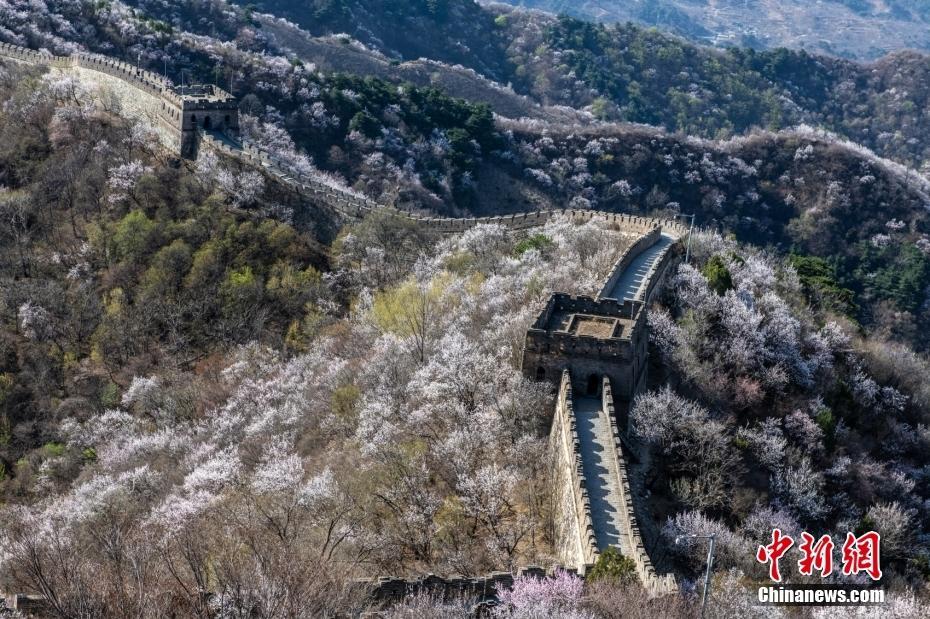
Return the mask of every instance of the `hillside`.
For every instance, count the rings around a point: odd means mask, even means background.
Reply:
[[[785,47],[861,59],[873,59],[904,48],[930,51],[930,37],[927,32],[930,15],[927,5],[919,0],[826,0],[822,2],[755,0],[617,0],[569,2],[562,0],[504,0],[509,4],[607,22],[632,22],[673,32],[699,42],[727,46],[749,46],[759,48]]]
[[[294,213],[271,179],[210,156],[178,165],[162,158],[146,128],[89,104],[78,85],[8,65],[0,72],[1,208],[16,225],[3,230],[0,272],[2,531],[7,543],[0,561],[4,586],[45,591],[60,615],[91,608],[105,618],[126,612],[212,616],[215,602],[199,595],[196,582],[210,571],[209,587],[228,609],[291,607],[298,618],[374,609],[351,578],[371,573],[481,573],[551,560],[554,539],[545,446],[553,395],[518,369],[524,333],[552,291],[592,295],[634,236],[594,221],[582,225],[564,217],[523,233],[488,225],[442,239],[378,213],[348,225],[332,240],[322,214],[303,207]],[[649,387],[632,410],[634,436],[658,456],[644,481],[651,493],[647,509],[663,528],[677,571],[693,578],[703,549],[671,546],[675,535],[718,530],[721,569],[740,571],[720,583],[715,609],[739,614],[739,573],[754,576],[760,568],[746,549],[763,540],[768,527],[875,527],[883,536],[893,603],[924,609],[905,592],[926,578],[923,464],[927,449],[927,363],[905,346],[859,330],[843,316],[848,298],[824,262],[760,250],[711,232],[693,238],[693,266],[683,264],[649,319],[654,337]],[[758,136],[688,157],[703,144],[650,133],[602,136],[551,133],[542,137],[513,126],[515,150],[525,157],[584,149],[602,165],[635,165],[702,183],[731,184],[753,209],[753,176],[777,173],[807,203],[805,163],[823,157],[839,171],[858,165],[857,191],[880,192],[893,210],[872,215],[881,218],[907,215],[894,194],[918,194],[882,162],[810,135]],[[855,217],[848,208],[869,198],[844,186],[825,195],[816,220],[794,226],[775,208],[757,231],[816,244],[827,230],[848,240],[873,231],[836,225]],[[641,604],[632,585],[607,584],[559,602],[605,618],[619,605]],[[882,249],[904,255],[926,223],[911,211],[909,224],[886,226]],[[705,209],[733,210],[731,227],[745,218],[739,204],[719,204],[711,191]],[[439,600],[408,601],[428,617]],[[763,157],[755,173],[733,153]],[[688,616],[690,600],[681,596],[677,606],[673,616]],[[123,560],[148,567],[130,578]],[[639,193],[617,185],[620,200]],[[897,281],[893,267],[879,280]]]
[[[483,8],[468,0],[440,3],[434,13],[427,4],[405,3],[374,20],[374,8],[359,0],[328,3],[321,13],[301,8],[290,23],[216,0],[177,5],[79,5],[53,0],[41,11],[8,12],[11,29],[0,30],[0,38],[17,44],[68,51],[77,46],[124,57],[180,81],[181,69],[205,81],[219,80],[243,96],[249,91],[236,78],[249,74],[237,65],[267,62],[256,55],[264,49],[332,71],[361,71],[387,79],[440,86],[455,96],[499,106],[499,113],[510,117],[527,115],[557,122],[590,122],[591,117],[647,124],[711,139],[739,135],[753,128],[784,129],[803,123],[821,127],[867,147],[880,155],[920,170],[930,158],[924,134],[929,130],[928,58],[912,52],[902,52],[865,64],[797,51],[736,48],[726,52],[689,43],[677,37],[631,25],[606,26],[492,5]],[[391,32],[414,32],[415,49],[406,49],[387,35]],[[347,31],[363,45],[329,37]],[[451,23],[468,23],[468,28],[449,29]],[[348,48],[344,54],[335,52],[339,45]],[[383,39],[373,33],[386,31]]]
[[[311,0],[307,2],[0,0],[0,40],[63,54],[83,49],[124,59],[179,82],[217,84],[232,91],[239,109],[160,88],[141,106],[138,73],[124,64],[126,80],[92,78],[63,59],[25,62],[7,47],[0,63],[0,590],[39,594],[60,617],[389,617],[472,617],[480,601],[495,597],[494,616],[513,619],[697,616],[706,548],[681,536],[715,534],[718,545],[709,617],[754,617],[754,583],[767,577],[755,553],[777,527],[790,535],[880,532],[888,617],[927,616],[930,575],[930,331],[930,146],[927,142],[930,60],[906,51],[868,63],[791,50],[717,49],[636,25],[608,25],[466,0]],[[481,595],[422,595],[382,575],[410,577],[429,573],[475,578]],[[491,593],[481,575],[533,565],[586,565],[585,581],[567,572],[521,578]],[[849,609],[772,609],[771,618],[821,619],[848,616]],[[535,228],[474,221],[474,217],[518,213]],[[183,152],[159,135],[185,132],[200,150]],[[612,272],[624,299],[594,299]],[[419,215],[461,218],[452,229],[371,202]],[[364,209],[330,208],[350,194],[369,199]],[[829,584],[863,584],[867,576],[836,572]],[[648,599],[656,574],[669,572],[662,598]],[[396,585],[390,605],[373,593]]]
[[[224,75],[241,98],[244,133],[267,148],[290,157],[306,157],[337,180],[380,201],[406,209],[450,215],[500,213],[573,204],[623,212],[696,212],[701,223],[738,233],[740,238],[830,260],[841,285],[862,297],[850,314],[868,326],[909,339],[924,310],[923,291],[930,283],[922,249],[928,193],[920,176],[828,135],[791,131],[723,141],[686,139],[649,128],[617,124],[577,126],[570,113],[534,105],[466,70],[443,66],[442,77],[424,76],[425,61],[393,62],[374,51],[333,39],[316,39],[287,23],[216,9],[222,19],[212,28],[238,29],[236,47],[220,45],[210,37],[155,27],[152,22],[113,11],[98,10],[79,17],[95,24],[97,48],[120,45],[127,55],[143,47],[142,59],[169,51],[172,67],[183,61],[189,75]],[[745,131],[757,123],[784,126],[779,105],[791,108],[791,123],[818,118],[793,101],[832,112],[835,123],[874,137],[877,132],[858,118],[897,129],[874,141],[886,150],[923,152],[927,142],[908,137],[923,124],[925,106],[912,104],[920,93],[903,94],[906,82],[923,83],[924,59],[913,55],[906,75],[898,70],[905,58],[890,58],[874,65],[865,81],[866,66],[795,53],[718,52],[629,26],[609,28],[566,19],[555,21],[523,13],[510,13],[495,29],[522,33],[508,51],[518,73],[537,76],[538,98],[557,92],[561,102],[577,106],[594,95],[582,85],[593,83],[625,105],[593,105],[606,116],[621,116],[709,136]],[[491,102],[519,112],[528,108],[548,121],[493,121]],[[284,44],[279,38],[312,56],[306,61],[258,54],[250,49]],[[311,61],[337,58],[340,71],[376,71],[380,78],[317,71]],[[896,221],[904,223],[903,249],[882,245]],[[861,99],[840,96],[858,84],[877,97],[872,109]],[[201,31],[191,4],[172,19]],[[779,81],[792,84],[790,107],[774,85]],[[396,89],[401,75],[428,86]],[[563,88],[562,76],[574,71],[575,88]],[[480,104],[451,98],[437,83]],[[138,33],[117,36],[128,18]],[[692,83],[684,99],[671,84]],[[166,48],[155,47],[148,33],[172,43]],[[650,81],[639,75],[648,65],[657,76]],[[887,100],[900,112],[878,113]],[[742,93],[742,98],[720,95],[728,89]],[[686,80],[679,68],[696,67]],[[864,214],[849,219],[852,209],[864,209]],[[158,55],[148,61],[157,69]]]
[[[572,108],[542,106],[533,100],[493,81],[472,69],[459,65],[452,65],[427,58],[399,61],[390,58],[373,49],[361,46],[354,40],[350,43],[346,38],[337,36],[314,37],[306,31],[283,19],[268,15],[256,15],[256,22],[262,24],[262,32],[276,48],[291,52],[297,57],[313,64],[324,71],[367,75],[394,82],[407,82],[424,87],[434,86],[450,96],[490,105],[496,114],[511,118],[531,117],[558,123],[587,122],[591,117]]]
[[[95,608],[170,609],[178,614],[211,615],[194,586],[201,572],[230,608],[275,608],[291,590],[295,617],[369,607],[350,577],[371,573],[480,572],[552,559],[551,508],[546,500],[545,431],[553,398],[542,384],[527,380],[519,370],[523,335],[552,291],[594,294],[617,258],[637,237],[594,221],[579,224],[566,217],[525,233],[488,225],[440,240],[400,220],[377,215],[345,226],[335,240],[319,233],[324,214],[303,207],[293,213],[271,178],[204,155],[194,164],[163,159],[145,125],[129,125],[66,79],[43,77],[38,71],[6,66],[0,74],[0,206],[15,225],[4,229],[0,265],[2,563],[4,584],[50,592],[60,615]],[[926,366],[922,358],[878,333],[864,334],[845,316],[851,296],[830,263],[765,251],[707,232],[693,239],[694,265],[683,265],[649,320],[654,334],[650,389],[632,409],[635,436],[663,456],[644,481],[652,492],[648,506],[669,537],[702,530],[720,531],[720,566],[756,574],[752,553],[744,553],[771,522],[788,529],[873,526],[888,539],[886,567],[898,588],[926,579],[921,473],[928,448]],[[718,202],[722,192],[705,187],[704,219],[716,213],[747,238],[770,234],[815,252],[819,244],[862,244],[891,292],[910,292],[896,258],[913,269],[926,219],[907,207],[924,189],[907,185],[891,166],[816,135],[757,136],[732,143],[701,144],[646,131],[593,136],[554,132],[541,136],[513,125],[513,152],[542,166],[547,153],[574,153],[572,175],[582,175],[583,152],[610,175],[612,164],[698,186],[731,187],[743,201]],[[858,166],[862,177],[826,191],[813,218],[796,222],[789,210],[763,207],[783,191],[797,192],[799,202],[815,203],[809,161],[832,161],[830,175]],[[854,204],[887,201],[888,224],[857,230]],[[643,199],[635,186],[613,185],[618,200],[651,202],[656,210],[675,210],[656,186]],[[676,547],[670,554],[682,574],[695,575],[699,550]],[[140,579],[130,579],[110,551],[148,566]],[[767,220],[739,227],[751,212],[766,212]],[[276,585],[266,590],[250,587],[257,576]],[[779,176],[781,186],[767,186],[754,177]],[[610,604],[594,593],[584,605]],[[58,557],[80,557],[69,569]],[[686,447],[699,436],[703,451]]]
[[[509,71],[504,50],[504,39],[494,25],[494,15],[484,10],[473,0],[391,0],[387,2],[372,0],[313,0],[297,3],[286,0],[264,0],[258,3],[235,2],[240,6],[248,6],[294,22],[313,35],[344,33],[396,60],[415,60],[422,57],[450,64],[463,64],[496,81],[506,81]]]
[[[656,125],[675,131],[712,138],[741,134],[753,127],[780,129],[803,123],[822,127],[875,150],[882,155],[919,169],[928,158],[927,143],[921,137],[928,129],[928,57],[904,52],[865,64],[781,49],[765,53],[739,47],[725,52],[690,44],[680,38],[630,25],[603,26],[568,18],[552,19],[517,12],[509,15],[513,30],[522,33],[511,45],[507,53],[525,79],[515,81],[515,88],[546,103],[583,107],[604,118]]]

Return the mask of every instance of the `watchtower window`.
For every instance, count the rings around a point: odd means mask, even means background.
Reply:
[[[546,375],[545,369],[541,366],[539,366],[536,371],[536,380],[539,381],[543,381],[545,378],[545,373]]]
[[[197,124],[197,119],[196,115],[191,114],[191,122],[193,126],[196,126]]]
[[[208,117],[205,117],[203,125],[205,129],[210,129],[211,127],[211,120],[210,116],[206,116]]]
[[[231,121],[231,119],[230,115],[226,114],[224,118],[224,121],[226,125],[229,125]]]
[[[592,396],[597,395],[599,391],[599,377],[595,374],[591,374],[588,379],[587,386],[587,395]]]

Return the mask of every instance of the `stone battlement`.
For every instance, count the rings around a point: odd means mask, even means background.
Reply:
[[[575,389],[580,393],[597,393],[599,389],[598,381],[603,374],[609,376],[623,393],[631,394],[637,382],[639,370],[644,367],[647,341],[645,325],[645,315],[642,304],[630,300],[598,299],[555,292],[533,325],[527,332],[524,345],[522,370],[527,379],[555,382],[566,370],[570,370]]]
[[[580,442],[573,407],[573,394],[570,376],[567,371],[562,374],[555,413],[549,435],[549,447],[551,462],[551,475],[554,482],[552,489],[557,495],[555,511],[553,516],[556,533],[556,557],[565,564],[574,566],[583,572],[596,561],[598,550],[586,480],[583,469]]]
[[[510,572],[493,572],[487,575],[472,578],[460,576],[441,577],[433,574],[412,578],[381,577],[356,581],[359,585],[370,588],[370,598],[375,601],[388,603],[401,601],[405,596],[428,593],[446,600],[461,598],[472,598],[478,603],[495,600],[499,590],[512,588],[516,577],[530,577],[541,578],[554,574],[558,569],[577,575],[576,569],[554,566],[548,570],[534,566],[518,568],[516,575]]]
[[[616,464],[622,503],[625,508],[618,516],[622,525],[621,535],[626,538],[625,547],[630,549],[626,554],[636,563],[637,573],[643,586],[653,595],[662,595],[676,592],[679,588],[673,574],[658,574],[651,560],[641,533],[636,513],[623,445],[622,435],[617,422],[617,415],[609,379],[605,375],[602,386],[602,409],[606,415],[611,429],[612,441],[608,443],[609,456]]]
[[[618,537],[615,543],[618,549],[634,562],[639,580],[651,595],[675,593],[679,589],[673,574],[659,574],[653,564],[639,525],[627,467],[622,434],[619,427],[610,379],[606,375],[600,378],[600,404],[597,414],[607,432],[597,439],[599,447],[585,454],[579,435],[570,373],[566,369],[562,375],[557,402],[549,437],[549,447],[554,511],[555,549],[557,559],[564,564],[575,566],[583,575],[596,562],[603,548],[599,546],[589,492],[599,492],[609,484],[616,489],[615,509],[600,518],[614,524]],[[601,463],[591,470],[604,471],[600,478],[588,479],[585,474],[585,457],[598,457]],[[602,500],[598,509],[604,509]],[[585,423],[591,424],[590,415]]]
[[[561,209],[532,211],[505,215],[471,218],[447,218],[422,216],[381,204],[371,199],[337,186],[322,177],[295,171],[284,161],[266,152],[246,140],[236,141],[220,140],[206,132],[201,137],[201,146],[262,169],[295,192],[319,200],[341,216],[351,219],[361,218],[376,210],[394,215],[411,221],[424,228],[443,234],[457,234],[479,225],[499,225],[512,230],[523,230],[542,226],[555,217],[565,216],[579,222],[600,221],[610,226],[629,231],[643,233],[660,228],[682,234],[688,230],[676,221],[586,209]]]

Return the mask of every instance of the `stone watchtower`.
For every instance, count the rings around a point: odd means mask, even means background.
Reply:
[[[174,120],[175,125],[180,132],[181,153],[185,156],[191,156],[196,150],[198,131],[204,130],[233,136],[237,135],[239,130],[238,103],[234,96],[214,85],[186,85],[172,87],[168,96],[172,98],[180,113]]]
[[[527,378],[539,381],[548,381],[557,386],[565,369],[570,370],[573,390],[580,395],[599,396],[603,376],[610,377],[614,398],[628,402],[639,389],[645,377],[648,339],[642,303],[627,300],[622,302],[610,298],[597,300],[587,297],[557,293],[552,295],[545,308],[527,333],[524,348],[522,371]]]

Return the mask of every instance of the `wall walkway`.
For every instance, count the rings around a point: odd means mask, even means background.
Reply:
[[[557,529],[560,561],[583,571],[590,567],[607,548],[614,547],[624,556],[633,560],[639,580],[651,595],[661,595],[678,592],[677,582],[672,574],[659,574],[652,562],[638,523],[621,434],[618,427],[610,380],[604,376],[600,397],[572,397],[571,378],[566,370],[563,377],[556,416],[553,422],[552,437],[561,436],[570,439],[575,458],[568,462],[564,459],[554,458],[554,467],[569,465],[563,472],[556,471],[556,491],[568,485],[575,489],[574,495],[580,497],[581,507],[562,492],[557,512],[564,521]]]
[[[552,466],[551,475],[554,501],[553,518],[556,556],[560,562],[580,570],[595,562],[598,551],[586,478],[582,462],[581,447],[574,409],[571,381],[568,372],[564,372],[561,382],[549,440],[549,452]]]
[[[611,546],[619,548],[622,554],[629,555],[630,549],[625,536],[621,536],[620,515],[623,508],[623,499],[616,470],[616,462],[612,461],[612,451],[606,448],[612,437],[609,421],[603,411],[601,398],[593,397],[581,397],[573,400],[572,405],[575,415],[580,447],[580,453],[587,491],[590,501],[591,515],[599,553]]]
[[[605,296],[619,300],[643,300],[647,286],[654,268],[664,253],[676,240],[669,233],[662,233],[650,247],[634,258],[617,279],[612,290]]]

